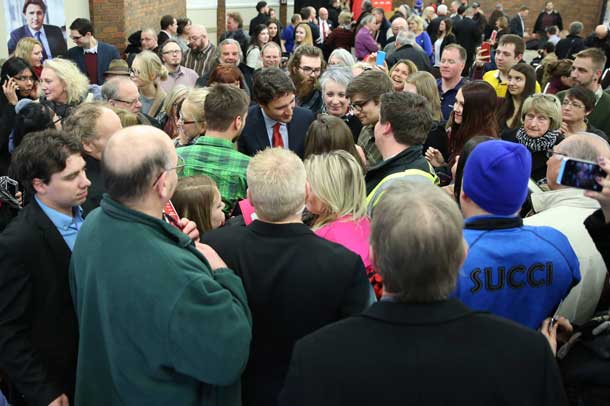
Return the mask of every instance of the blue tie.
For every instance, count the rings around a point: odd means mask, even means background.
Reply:
[[[48,57],[48,56],[45,49],[43,44],[41,40],[41,32],[39,31],[38,30],[35,34],[36,39],[40,42],[42,47],[43,61],[49,58]]]

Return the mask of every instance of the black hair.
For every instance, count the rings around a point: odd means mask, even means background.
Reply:
[[[253,97],[257,103],[264,105],[267,104],[276,98],[290,93],[294,94],[296,90],[294,84],[287,74],[278,68],[265,68],[257,71],[254,76],[252,88]]]
[[[174,20],[174,17],[170,15],[165,15],[161,18],[160,22],[160,26],[162,30],[164,30],[168,27],[173,24]]]
[[[92,24],[88,19],[82,18],[76,18],[72,23],[69,28],[70,30],[74,30],[78,31],[82,36],[86,35],[88,31],[89,32],[93,35],[94,35],[94,30]]]
[[[15,121],[13,135],[14,145],[15,147],[19,146],[24,137],[30,133],[55,128],[52,117],[54,117],[50,109],[46,105],[39,103],[30,103],[22,108],[15,117]]]
[[[178,35],[182,35],[184,32],[185,27],[191,23],[192,23],[190,19],[185,17],[183,17],[177,19],[178,28],[177,29],[177,33]]]
[[[9,77],[13,77],[21,72],[26,69],[29,69],[32,74],[34,79],[37,77],[31,67],[26,60],[18,57],[12,57],[7,59],[2,66],[0,73],[0,86],[3,86],[9,79]],[[7,98],[3,91],[0,91],[0,106],[5,106],[8,102]]]
[[[267,2],[263,1],[259,1],[256,5],[256,9],[260,14],[261,9],[267,6]]]
[[[73,136],[67,132],[55,129],[48,129],[39,131],[27,134],[19,146],[14,150],[9,169],[9,175],[23,185],[27,195],[32,195],[35,193],[31,182],[36,178],[41,179],[46,185],[50,180],[52,175],[65,169],[67,159],[72,155],[82,153],[82,147],[80,142]]]
[[[568,90],[564,97],[570,97],[578,100],[582,102],[585,107],[585,112],[591,112],[595,107],[596,102],[595,93],[589,89],[582,86],[574,86]]]

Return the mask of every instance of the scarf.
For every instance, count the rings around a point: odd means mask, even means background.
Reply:
[[[552,149],[556,142],[560,134],[559,130],[550,130],[545,133],[542,137],[534,138],[527,135],[524,128],[520,128],[516,135],[517,141],[529,149],[531,152],[535,152],[546,151]]]

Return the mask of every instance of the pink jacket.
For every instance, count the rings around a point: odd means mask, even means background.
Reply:
[[[367,270],[371,268],[371,263],[369,255],[370,220],[365,217],[353,222],[350,216],[345,216],[316,230],[315,234],[325,239],[342,245],[360,256]]]

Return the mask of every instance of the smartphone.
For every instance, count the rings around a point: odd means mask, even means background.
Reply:
[[[164,218],[167,222],[180,230],[184,227],[181,227],[180,222],[180,218],[176,210],[171,201],[168,201],[163,208],[163,214]]]
[[[488,63],[490,60],[491,62],[491,43],[487,41],[483,41],[481,45],[481,49],[487,58]]]
[[[386,52],[382,51],[377,51],[376,58],[376,65],[379,66],[384,66],[384,64],[386,57]]]
[[[582,160],[564,157],[557,178],[557,183],[566,186],[596,191],[602,191],[602,186],[594,179],[597,177],[604,177],[607,175],[600,166],[593,162]]]

